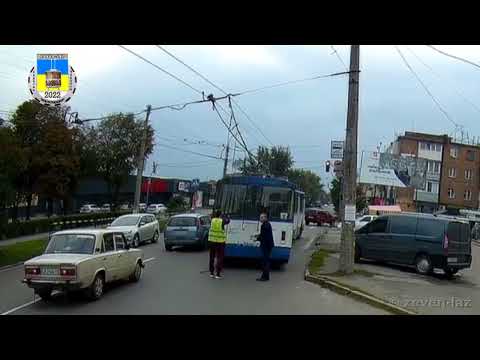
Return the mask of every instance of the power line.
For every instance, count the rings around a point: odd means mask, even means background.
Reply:
[[[223,93],[224,95],[228,96],[229,94],[223,89],[211,81],[205,76],[191,66],[187,64],[176,56],[170,52],[159,45],[156,45],[158,48],[170,56],[193,72],[212,86]],[[234,102],[237,107],[260,133],[272,146],[274,144],[270,140],[264,133],[256,124],[239,104],[234,100]]]
[[[444,109],[425,84],[418,75],[413,69],[408,62],[403,54],[396,44],[395,47],[400,56],[407,67],[410,70],[417,80],[422,86],[426,92],[431,98],[437,106],[439,109],[450,122],[452,122],[456,128],[460,127],[460,125],[456,123]]]
[[[348,67],[347,66],[338,52],[332,44],[331,47],[332,51],[333,49],[333,53],[331,54],[335,54],[344,67],[346,71],[348,71]]]
[[[432,67],[431,67],[422,60],[411,48],[407,46],[406,48],[416,57],[419,62],[420,62],[434,74],[438,79],[442,80],[442,78],[438,73],[434,71]],[[472,106],[476,111],[480,113],[480,108],[474,103],[466,97],[463,93],[458,90],[454,88],[451,89],[459,96]]]
[[[341,72],[323,75],[314,76],[312,77],[295,80],[279,83],[267,86],[243,91],[239,93],[234,94],[234,96],[238,96],[261,91],[268,89],[294,84],[302,82],[310,81],[320,79],[338,76],[348,74],[350,74],[350,70],[345,72]]]
[[[157,144],[155,145],[160,146],[183,152],[188,153],[194,154],[196,155],[219,160],[224,160],[224,159],[220,157],[207,154],[200,153],[188,150],[178,148],[170,145],[162,144]]]
[[[449,57],[463,62],[474,66],[480,68],[480,65],[471,61],[445,52],[439,49],[438,49],[431,45],[426,45],[426,46],[443,55]]]
[[[168,75],[173,78],[180,82],[194,91],[200,94],[202,94],[202,92],[183,80],[164,69],[147,59],[133,51],[127,48],[122,45],[118,45],[118,46],[132,54],[137,57],[153,66],[157,69]]]

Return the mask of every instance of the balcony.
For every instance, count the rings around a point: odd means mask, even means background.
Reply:
[[[420,158],[429,159],[427,160],[441,161],[442,159],[442,153],[441,151],[437,151],[424,149],[419,148],[418,151],[418,157]]]
[[[438,203],[438,193],[433,193],[425,191],[417,190],[416,192],[416,196],[414,193],[414,200],[424,202],[434,203]]]
[[[434,181],[439,182],[440,180],[440,173],[428,172],[426,174],[426,180],[429,181]]]

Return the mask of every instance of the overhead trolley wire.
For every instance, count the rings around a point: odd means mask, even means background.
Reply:
[[[433,101],[442,113],[455,127],[459,129],[460,125],[454,121],[448,113],[442,106],[432,93],[430,91],[426,85],[414,70],[411,66],[406,59],[404,55],[401,51],[398,46],[395,45],[395,48],[399,54],[402,59],[404,63],[417,80],[421,85],[425,91]]]

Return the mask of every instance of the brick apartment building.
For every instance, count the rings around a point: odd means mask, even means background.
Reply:
[[[411,188],[395,188],[396,203],[401,206],[404,211],[432,212],[445,209],[479,209],[480,169],[480,146],[456,142],[447,135],[436,135],[412,132],[405,132],[403,136],[398,136],[387,151],[397,155],[412,156],[427,160],[426,188],[422,190],[415,190]]]

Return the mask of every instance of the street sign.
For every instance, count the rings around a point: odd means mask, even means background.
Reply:
[[[331,141],[331,158],[334,159],[343,159],[344,145],[344,141]]]

